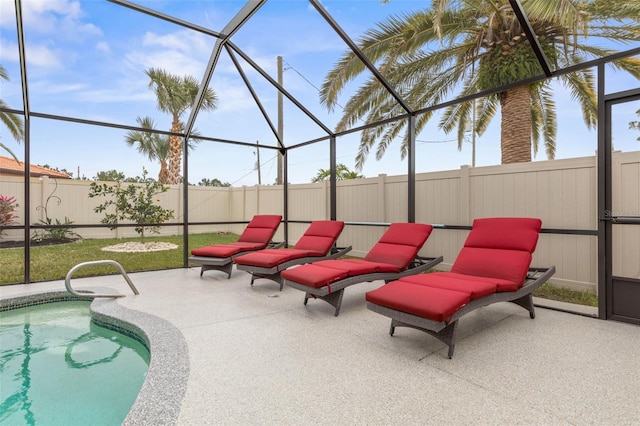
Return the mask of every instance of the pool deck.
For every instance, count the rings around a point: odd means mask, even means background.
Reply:
[[[502,302],[473,312],[460,320],[457,343],[453,359],[448,359],[446,346],[427,334],[408,328],[398,328],[392,338],[388,333],[390,320],[365,308],[364,293],[383,284],[379,281],[347,287],[339,317],[334,317],[332,306],[314,299],[303,305],[304,293],[286,286],[281,293],[273,281],[257,280],[251,288],[249,274],[235,269],[230,280],[218,271],[207,271],[201,279],[198,267],[130,274],[131,279],[141,294],[133,295],[120,275],[72,280],[73,288],[106,287],[127,294],[127,298],[101,300],[99,310],[131,313],[151,339],[152,369],[136,405],[138,412],[127,424],[231,425],[437,424],[640,425],[640,327],[537,307],[534,321],[521,307]],[[64,281],[0,287],[1,299],[32,292],[64,290]]]

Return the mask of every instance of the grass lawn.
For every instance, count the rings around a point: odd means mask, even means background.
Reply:
[[[90,239],[72,243],[48,246],[31,247],[31,282],[47,281],[64,279],[69,270],[78,263],[96,260],[110,259],[119,262],[127,272],[133,272],[179,268],[183,266],[182,251],[183,236],[165,236],[161,237],[145,237],[146,242],[156,241],[172,243],[178,246],[178,249],[154,252],[134,253],[104,252],[101,248],[130,241],[139,241],[139,238],[121,239]],[[0,285],[22,283],[24,272],[24,248],[6,248],[0,250]],[[597,296],[593,293],[574,291],[554,286],[550,284],[545,284],[534,292],[534,296],[554,300],[590,306],[598,306]],[[211,244],[235,242],[239,235],[228,233],[209,233],[207,234],[192,234],[189,238],[189,250]],[[113,266],[101,265],[83,268],[76,272],[73,277],[99,276],[119,273]]]
[[[577,304],[595,307],[598,307],[598,300],[597,295],[591,292],[586,292],[576,291],[564,288],[557,287],[547,283],[536,289],[533,293],[534,296],[547,299]]]
[[[161,237],[146,237],[145,242],[159,241],[171,243],[177,245],[177,249],[162,251],[138,253],[107,252],[100,250],[104,247],[131,241],[138,242],[139,238],[121,239],[89,239],[78,242],[55,245],[31,247],[31,281],[34,282],[64,279],[69,270],[78,263],[90,261],[107,259],[116,261],[122,265],[127,272],[133,272],[179,268],[183,266],[183,236],[163,236]],[[24,248],[6,248],[0,250],[0,285],[22,283],[24,279]],[[211,244],[232,242],[237,240],[238,234],[227,234],[209,233],[207,234],[194,234],[189,236],[189,250]],[[73,277],[81,277],[105,275],[119,273],[114,266],[100,265],[83,268],[75,273]]]

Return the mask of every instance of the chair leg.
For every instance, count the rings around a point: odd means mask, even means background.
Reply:
[[[202,278],[204,272],[210,270],[214,270],[221,271],[227,273],[228,277],[229,278],[230,278],[233,265],[233,263],[227,263],[229,264],[221,265],[210,265],[202,264],[201,268],[200,275]]]
[[[227,273],[228,277],[228,279],[230,279],[232,271],[233,263],[230,263],[226,265],[220,270],[222,270]]]
[[[392,319],[391,320],[390,328],[389,332],[390,336],[393,336],[395,331],[395,329],[396,323],[395,325],[396,320]]]
[[[331,305],[335,307],[335,311],[334,316],[338,316],[340,311],[341,305],[342,300],[344,292],[344,289],[342,289],[337,292],[333,293],[331,293],[321,298],[323,300],[324,300]]]
[[[251,280],[250,285],[253,286],[254,284],[255,279],[267,279],[275,282],[279,284],[279,288],[281,292],[282,291],[284,284],[284,280],[279,273],[272,274],[268,275],[259,274],[255,273],[251,273]]]
[[[457,320],[449,324],[439,331],[430,330],[417,325],[409,324],[400,321],[392,318],[389,334],[393,336],[396,327],[407,327],[416,329],[428,333],[447,345],[449,348],[447,357],[452,358],[455,346],[455,339],[458,321]]]
[[[514,303],[520,306],[529,311],[530,318],[533,319],[535,318],[535,308],[533,302],[533,297],[531,293],[528,294],[518,299],[513,300],[512,303]]]
[[[322,300],[328,303],[335,308],[334,316],[338,316],[340,311],[342,299],[344,293],[344,289],[340,289],[342,290],[323,296],[317,296],[309,293],[305,293],[304,305],[307,305],[308,299],[313,298]]]
[[[449,359],[452,359],[453,354],[455,345],[454,344],[450,344],[452,345],[449,345],[448,356]]]

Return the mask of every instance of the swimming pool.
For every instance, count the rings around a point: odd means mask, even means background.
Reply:
[[[88,301],[68,301],[43,304],[0,312],[0,424],[15,425],[72,425],[81,424],[104,425],[121,425],[141,390],[149,365],[149,352],[142,342],[134,338],[97,325],[91,321]]]

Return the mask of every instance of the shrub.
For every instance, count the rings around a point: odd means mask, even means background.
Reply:
[[[129,184],[126,188],[122,186],[122,181],[117,181],[112,185],[91,183],[89,197],[109,197],[111,198],[93,209],[96,213],[104,212],[105,216],[100,223],[116,225],[121,221],[127,220],[137,224],[135,230],[140,236],[142,241],[144,241],[145,230],[151,233],[159,233],[159,226],[153,224],[161,223],[173,218],[173,210],[165,209],[153,202],[160,200],[155,198],[158,194],[168,191],[169,188],[154,180],[147,177],[147,171],[143,167],[142,184]],[[116,211],[106,211],[112,206]],[[115,229],[115,226],[110,228]]]
[[[19,217],[15,214],[15,210],[19,207],[14,196],[8,196],[0,194],[0,238],[2,237],[3,231],[3,227],[6,226],[13,225],[18,223],[17,218]]]
[[[63,223],[58,219],[53,220],[49,215],[48,207],[51,200],[56,200],[59,206],[62,202],[60,198],[53,194],[56,192],[58,184],[56,179],[53,179],[55,186],[53,190],[46,199],[45,205],[36,207],[36,210],[44,210],[45,220],[39,220],[39,224],[47,226],[41,231],[35,231],[31,238],[33,240],[43,240],[66,241],[78,238],[82,237],[66,225],[72,225],[73,223],[66,215]],[[54,224],[57,227],[53,227]]]

